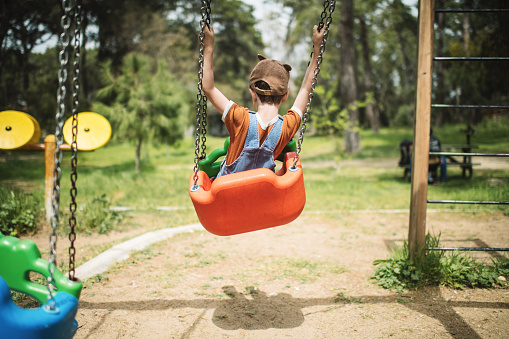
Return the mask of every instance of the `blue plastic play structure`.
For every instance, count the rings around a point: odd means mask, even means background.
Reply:
[[[72,338],[77,330],[77,324],[75,317],[78,307],[78,299],[75,297],[65,292],[57,292],[54,297],[56,306],[55,311],[47,310],[45,305],[35,309],[24,309],[17,306],[12,301],[9,288],[4,279],[0,277],[0,337],[5,338],[28,339],[57,339]]]
[[[45,286],[30,279],[30,272],[37,272],[47,279],[50,274],[48,267],[48,261],[41,259],[41,255],[35,243],[29,239],[21,241],[14,237],[5,237],[0,234],[0,338],[33,339],[46,338],[57,339],[72,338],[77,330],[77,324],[75,317],[78,307],[78,300],[82,287],[81,283],[68,280],[60,271],[55,270],[54,277],[56,289],[54,293],[55,309],[50,311],[46,304],[49,292]],[[11,297],[11,290],[27,294],[35,298],[43,305],[35,309],[23,309],[14,304]]]

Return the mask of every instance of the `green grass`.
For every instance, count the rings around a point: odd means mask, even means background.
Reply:
[[[353,210],[408,209],[410,202],[410,184],[403,180],[403,170],[397,167],[399,156],[399,142],[404,139],[411,139],[413,131],[409,128],[384,128],[376,135],[366,130],[361,131],[362,152],[354,156],[345,156],[343,141],[340,137],[306,137],[302,146],[302,154],[307,198],[306,211],[337,211],[344,213]],[[188,184],[194,163],[194,140],[189,138],[172,147],[150,145],[143,150],[142,172],[138,174],[134,172],[134,146],[130,144],[111,144],[92,152],[80,152],[78,163],[78,206],[83,206],[103,196],[111,206],[127,206],[135,208],[137,212],[147,213],[166,221],[161,227],[197,222],[188,193]],[[462,178],[460,168],[448,168],[448,182],[429,187],[428,194],[430,199],[477,200],[509,200],[509,168],[492,170],[479,166],[474,168],[473,179]],[[42,153],[32,152],[11,152],[7,162],[0,162],[0,185],[20,188],[33,194],[39,201],[43,201],[44,187],[44,162]],[[478,130],[472,141],[480,146],[479,151],[509,152],[509,124],[488,122],[474,127]],[[65,210],[69,204],[70,174],[70,154],[64,153],[61,184],[61,207]],[[446,143],[464,143],[463,124],[436,129],[435,133]],[[344,160],[357,159],[373,162],[383,159],[394,158],[394,167],[386,168],[344,166]],[[460,205],[436,205],[432,208],[447,208],[478,211],[504,211],[503,207]],[[225,138],[207,137],[208,152],[223,144]],[[173,206],[181,208],[175,211],[157,211],[157,206]],[[312,163],[323,163],[322,167],[305,166]],[[0,154],[0,159],[5,158],[5,152]]]
[[[470,257],[468,253],[455,252],[448,254],[442,250],[429,250],[427,248],[439,247],[440,236],[434,236],[427,234],[425,242],[425,248],[422,254],[413,260],[409,258],[409,251],[406,241],[402,247],[395,248],[387,260],[376,260],[373,264],[377,267],[373,279],[382,287],[399,291],[433,285],[443,285],[458,289],[475,288],[491,288],[499,286],[506,287],[509,273],[509,258],[505,256],[493,259],[491,263],[480,262]]]

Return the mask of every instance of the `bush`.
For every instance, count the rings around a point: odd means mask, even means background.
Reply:
[[[32,195],[10,190],[0,186],[0,232],[5,235],[18,236],[25,233],[32,234],[36,233],[39,227],[38,221],[40,214],[37,201],[33,197]]]
[[[509,275],[509,258],[503,257],[493,260],[491,265],[478,262],[467,255],[456,252],[446,256],[445,251],[427,250],[427,248],[438,247],[439,237],[434,237],[427,234],[425,242],[425,249],[422,256],[411,260],[409,254],[407,243],[405,242],[402,248],[396,248],[387,260],[377,260],[373,264],[378,266],[373,277],[382,287],[399,291],[411,288],[417,288],[432,285],[442,285],[460,289],[469,288],[489,288],[497,286],[507,286],[506,280]]]
[[[96,232],[100,234],[106,234],[114,228],[122,219],[121,215],[116,212],[110,210],[110,204],[104,193],[100,198],[95,198],[84,206],[84,208],[79,211],[77,217],[78,223],[76,227],[76,231],[81,232]]]

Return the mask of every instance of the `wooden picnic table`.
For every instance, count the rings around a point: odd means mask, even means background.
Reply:
[[[462,169],[462,176],[466,177],[468,171],[468,177],[471,178],[473,174],[473,166],[480,165],[480,163],[472,163],[472,156],[467,155],[463,155],[459,156],[462,160],[458,160],[456,157],[458,156],[446,155],[447,161],[447,166],[460,166]],[[466,144],[458,144],[454,145],[442,145],[442,152],[452,151],[457,150],[461,150],[461,153],[472,153],[472,149],[480,148],[478,145]]]

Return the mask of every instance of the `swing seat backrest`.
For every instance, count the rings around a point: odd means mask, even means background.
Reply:
[[[44,305],[35,309],[24,309],[19,307],[14,304],[11,298],[9,286],[4,279],[0,276],[0,337],[5,338],[28,339],[40,338],[63,339],[72,338],[77,330],[77,324],[75,317],[78,307],[78,299],[75,297],[65,292],[58,292],[54,297],[57,308],[53,311],[47,311]]]
[[[215,177],[219,172],[222,161],[217,160],[223,157],[227,154],[227,150],[230,142],[230,136],[225,141],[223,147],[218,148],[210,153],[206,158],[198,162],[199,169],[207,174],[209,178]],[[293,138],[285,147],[280,154],[276,160],[284,162],[284,157],[286,153],[291,152],[296,152],[296,143]]]
[[[41,259],[41,255],[39,250],[34,242],[30,240],[26,240],[20,241],[18,238],[10,236],[2,236],[0,233],[0,256],[1,260],[0,269],[0,277],[3,277],[10,289],[27,294],[33,297],[43,304],[45,303],[49,295],[45,282],[42,284],[30,280],[30,272],[35,272],[40,274],[46,278],[50,276],[48,265],[48,261]],[[61,292],[66,292],[78,299],[81,293],[82,283],[70,281],[59,270],[55,270],[54,275],[55,285],[57,289],[57,295]]]
[[[193,174],[190,179],[190,195],[199,219],[205,229],[216,235],[225,236],[249,232],[286,224],[296,219],[302,211],[306,201],[303,175],[300,161],[295,171],[287,170],[292,166],[295,153],[290,152],[285,155],[284,166],[276,173],[264,168],[251,170],[222,176],[212,182],[204,171],[198,171],[198,184],[200,188],[196,191],[191,190],[194,185]]]

